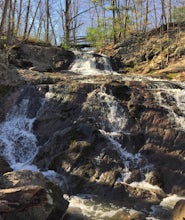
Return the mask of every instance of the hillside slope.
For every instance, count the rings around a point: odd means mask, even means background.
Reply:
[[[176,79],[185,80],[185,24],[178,26],[174,24],[169,27],[168,31],[166,30],[166,26],[161,27],[157,29],[151,31],[147,33],[143,33],[132,35],[124,41],[119,43],[115,45],[110,45],[101,50],[101,52],[111,56],[113,61],[113,65],[114,69],[118,71],[123,73],[140,74],[144,74],[157,77],[171,79]],[[122,62],[118,62],[119,59]]]

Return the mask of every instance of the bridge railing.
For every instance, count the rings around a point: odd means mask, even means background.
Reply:
[[[73,48],[82,48],[89,47],[93,47],[89,41],[88,41],[86,36],[76,36],[78,37],[73,38],[75,37],[70,37],[69,42],[70,46]]]

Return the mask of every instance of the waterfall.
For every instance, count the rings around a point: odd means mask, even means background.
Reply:
[[[70,72],[71,71],[78,74],[87,75],[96,75],[109,74],[113,74],[112,68],[108,57],[104,55],[95,54],[94,52],[84,52],[74,51],[75,55],[75,60],[72,64],[70,68]]]
[[[139,153],[132,154],[126,150],[126,149],[120,142],[122,135],[130,135],[125,129],[126,123],[127,125],[128,117],[126,111],[119,101],[113,96],[111,91],[109,91],[110,94],[106,93],[105,88],[101,88],[100,90],[95,90],[88,95],[86,107],[89,108],[92,113],[98,111],[97,124],[100,132],[104,136],[109,140],[116,150],[121,158],[125,168],[122,174],[122,178],[118,178],[118,182],[126,182],[130,176],[132,169],[140,169],[141,175],[144,179],[144,177],[147,172],[153,168],[153,165],[148,163],[146,159]],[[99,109],[96,109],[96,105],[99,106]],[[95,105],[93,103],[99,103]]]
[[[185,84],[183,83],[174,82],[170,83],[163,81],[165,82],[160,82],[156,83],[154,82],[149,84],[148,87],[155,92],[154,98],[159,105],[168,111],[168,115],[174,125],[175,128],[181,130],[185,130]]]
[[[4,156],[7,160],[13,169],[19,169],[22,167],[31,163],[38,151],[37,140],[36,136],[33,134],[32,129],[33,124],[36,118],[37,117],[29,118],[28,115],[29,99],[27,98],[28,99],[23,99],[18,103],[13,106],[13,107],[8,113],[4,122],[0,124],[0,154]]]

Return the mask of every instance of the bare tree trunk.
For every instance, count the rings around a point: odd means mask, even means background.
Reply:
[[[65,0],[65,42],[68,46],[70,43],[70,29],[71,13],[71,0]]]
[[[12,37],[11,33],[12,27],[12,0],[10,0],[9,4],[8,15],[8,26],[7,35],[7,39],[8,45],[11,41],[11,37]]]
[[[4,28],[7,14],[8,8],[10,1],[11,0],[4,0],[3,10],[2,15],[1,23],[0,24],[0,37],[2,35]]]
[[[124,25],[123,34],[124,40],[126,37],[127,29],[128,21],[128,17],[129,19],[128,14],[130,2],[130,0],[126,0],[126,4],[125,9],[126,10],[125,13]]]
[[[155,23],[155,27],[156,29],[158,25],[157,12],[155,0],[153,0],[154,13]]]
[[[19,5],[19,9],[17,22],[16,29],[16,36],[19,31],[20,24],[22,12],[22,0],[20,0]]]
[[[168,3],[168,23],[172,23],[172,0],[169,0]]]
[[[135,31],[138,32],[139,32],[139,24],[138,19],[139,21],[138,17],[139,17],[137,8],[136,5],[138,3],[134,1],[136,0],[133,0],[133,8],[135,20]]]
[[[46,26],[45,37],[45,41],[48,42],[49,42],[49,19],[50,15],[49,6],[49,0],[46,0],[46,6],[45,4],[46,10]]]
[[[29,38],[30,34],[34,24],[35,20],[39,7],[41,3],[41,0],[39,0],[39,2],[38,3],[33,17],[32,22],[29,29],[27,34],[27,38]]]
[[[39,24],[37,30],[37,34],[36,35],[39,40],[41,38],[41,34],[43,21],[43,14],[40,14],[39,20]]]
[[[149,8],[149,4],[148,0],[146,0],[146,6],[145,11],[145,15],[144,28],[144,32],[148,31],[147,30],[148,20]]]
[[[165,4],[164,0],[161,0],[161,7],[162,11],[161,18],[161,22],[162,26],[163,24],[167,24],[167,20],[165,10]]]
[[[11,33],[12,37],[15,33],[15,14],[16,8],[17,0],[14,0],[14,3],[12,9],[12,22]]]
[[[29,18],[30,6],[30,1],[32,0],[28,0],[27,8],[25,22],[24,32],[23,39],[26,39],[27,35],[27,31]]]
[[[51,16],[49,16],[51,26],[52,32],[54,39],[55,45],[57,45],[57,40],[55,32],[52,21]]]
[[[115,44],[117,40],[116,33],[116,1],[115,0],[111,0],[112,10],[112,18],[113,22],[112,20],[113,28],[113,40]]]

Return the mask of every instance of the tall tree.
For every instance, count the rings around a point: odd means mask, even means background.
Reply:
[[[71,14],[71,0],[65,0],[65,13],[64,11],[65,15],[65,31],[64,29],[65,37],[65,42],[68,46],[70,43],[70,30]]]
[[[112,21],[113,29],[113,40],[115,44],[117,40],[116,33],[116,0],[111,0],[112,12],[112,19],[113,23]]]
[[[24,30],[23,39],[26,39],[27,35],[28,23],[29,21],[30,7],[31,0],[28,0],[27,9],[26,11],[25,24]]]
[[[168,0],[168,23],[172,23],[172,0]]]
[[[167,24],[167,21],[165,9],[165,1],[164,0],[160,0],[161,2],[161,11],[162,9],[161,16],[161,24]]]
[[[18,15],[16,28],[15,32],[16,30],[16,36],[19,31],[20,24],[21,20],[22,10],[23,0],[20,0],[19,2],[19,6]]]
[[[49,0],[46,0],[45,4],[46,12],[46,24],[45,37],[45,41],[48,42],[49,42],[49,30],[50,16],[49,4]]]
[[[146,0],[145,14],[144,28],[144,32],[146,32],[148,23],[149,7],[149,2],[150,1]]]
[[[32,21],[30,27],[28,31],[27,36],[29,39],[30,34],[34,24],[38,10],[41,3],[41,0],[39,0],[37,4],[37,5]]]
[[[16,10],[17,0],[14,0],[12,7],[12,20],[11,33],[12,37],[15,33],[15,16]]]
[[[7,14],[8,8],[10,1],[11,0],[4,0],[3,10],[2,15],[1,23],[0,24],[0,37],[2,35],[4,28]]]

